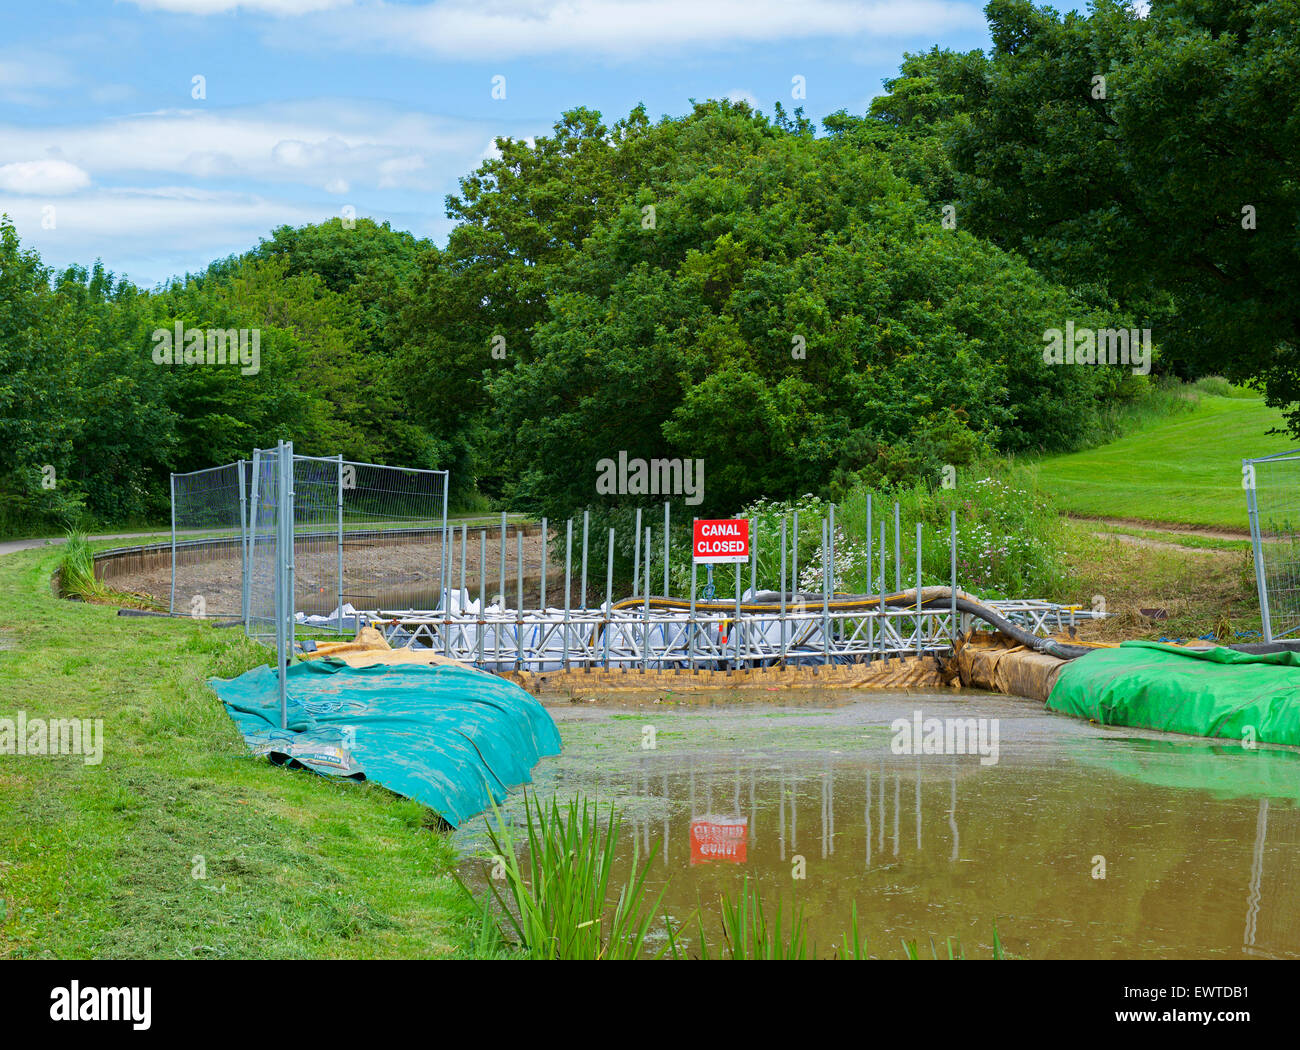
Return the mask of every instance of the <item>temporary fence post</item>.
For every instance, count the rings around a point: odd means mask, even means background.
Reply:
[[[827,551],[827,573],[829,580],[828,586],[832,595],[835,590],[835,506],[832,502],[829,506],[828,531],[828,537],[829,545]]]
[[[1243,475],[1247,480],[1246,488],[1254,567],[1257,581],[1257,589],[1260,603],[1262,632],[1265,642],[1269,643],[1273,641],[1262,544],[1262,533],[1259,525],[1253,461],[1243,459]]]
[[[573,519],[569,518],[566,525],[566,542],[564,596],[563,665],[566,671],[569,667],[570,639],[571,581],[571,573],[573,530]]]
[[[734,666],[736,670],[740,670],[740,646],[741,596],[741,562],[736,562],[734,566],[735,570],[735,614],[732,626],[732,633],[734,656]]]
[[[580,607],[585,611],[587,607],[588,554],[589,522],[590,511],[584,508],[583,519],[581,573],[581,600]]]
[[[792,550],[791,583],[792,591],[797,592],[801,589],[798,570],[799,558],[799,514],[797,508],[793,511],[792,532]]]
[[[338,624],[338,633],[343,634],[344,563],[343,548],[344,518],[344,462],[342,454],[338,454],[337,502],[337,564],[338,592],[337,596]]]
[[[541,576],[539,606],[540,611],[545,614],[546,609],[547,571],[549,532],[548,519],[543,516],[541,524],[542,533],[541,542]]]
[[[888,619],[885,612],[885,596],[887,588],[887,561],[886,539],[887,523],[883,515],[879,525],[880,548],[880,570],[878,612],[880,623],[879,637],[882,654],[887,658],[888,639],[887,634]]]
[[[665,500],[664,509],[664,539],[663,543],[664,563],[664,597],[670,597],[670,502]]]
[[[695,561],[694,538],[694,521],[698,519],[693,519],[692,536],[692,545],[690,565],[691,588],[690,595],[690,611],[688,625],[688,665],[690,670],[694,671],[695,647],[697,576],[697,567]]]
[[[248,514],[245,460],[239,459],[238,464],[240,507],[241,600],[241,619],[247,624],[249,611],[250,589],[250,571],[248,553]]]
[[[916,624],[917,654],[919,658],[922,651],[923,620],[922,613],[922,541],[923,537],[922,524],[919,520],[916,524],[916,546],[915,550],[916,560],[915,593],[917,616]]]
[[[900,507],[899,502],[894,502],[894,509],[895,568],[895,594],[902,591],[901,563],[901,536]]]
[[[632,580],[632,597],[636,597],[637,589],[640,585],[641,577],[640,561],[641,555],[641,544],[642,512],[638,507],[635,512],[634,543],[634,568]],[[646,554],[647,564],[649,560],[648,545]]]
[[[645,530],[645,576],[643,626],[643,646],[642,663],[643,671],[648,671],[650,638],[650,582],[651,560],[650,555],[652,530],[648,525]]]
[[[751,601],[756,604],[757,588],[757,519],[750,519],[750,584]],[[751,620],[754,631],[754,637],[746,639],[747,652],[753,657],[758,656],[759,646],[758,620]]]
[[[829,604],[830,580],[828,570],[829,549],[828,530],[828,520],[822,519],[822,548],[821,552],[823,584],[823,636],[824,664],[828,665],[830,661]]]
[[[278,620],[280,625],[277,653],[281,729],[287,729],[287,666],[292,657],[294,604],[295,538],[295,508],[293,442],[280,441],[279,446],[280,502],[279,521],[281,541],[279,557],[281,585]]]
[[[169,608],[169,615],[175,614],[176,562],[176,494],[175,473],[171,473],[170,479],[171,543],[171,578]]]
[[[486,523],[480,530],[479,594],[478,626],[477,639],[477,666],[482,667],[484,663],[484,642],[486,619]]]
[[[607,671],[610,665],[610,635],[612,627],[612,593],[615,531],[611,526],[608,531],[607,562],[607,577],[605,615],[604,648],[604,666]]]
[[[516,670],[522,670],[523,642],[522,628],[523,624],[523,581],[524,577],[523,564],[523,530],[517,526],[516,530],[517,546],[517,597],[516,620]]]
[[[787,645],[787,623],[786,618],[787,562],[787,520],[783,514],[781,522],[780,557],[780,618],[781,660],[783,666],[786,657]]]
[[[283,594],[285,585],[284,550],[284,525],[285,499],[283,469],[283,441],[278,441],[276,451],[276,485],[275,502],[276,510],[274,554],[275,561],[273,586],[277,687],[281,719],[281,728],[287,728],[286,686],[284,659],[284,637]]]
[[[866,493],[866,557],[867,571],[866,592],[870,593],[872,589],[872,578],[874,571],[874,543],[873,520],[873,499],[871,491]]]
[[[757,593],[757,519],[750,519],[750,554],[751,600],[755,600]]]
[[[449,614],[449,605],[447,593],[450,584],[451,570],[451,555],[448,545],[449,540],[448,531],[448,501],[449,495],[448,488],[449,472],[442,472],[442,559],[440,579],[442,591],[442,599],[445,612]]]
[[[951,641],[955,644],[958,626],[957,621],[957,515],[954,509],[950,517],[950,631]]]
[[[467,636],[464,631],[464,627],[466,620],[466,613],[465,606],[468,596],[466,588],[466,573],[468,530],[468,522],[462,522],[461,548],[460,581],[457,598],[457,606],[458,622],[461,628],[461,636],[467,642]]]
[[[507,513],[503,511],[501,515],[500,556],[499,591],[501,611],[504,611],[505,596],[507,549],[506,543],[507,539]]]

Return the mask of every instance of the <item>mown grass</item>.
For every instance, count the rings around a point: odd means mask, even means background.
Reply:
[[[1185,411],[1154,413],[1132,419],[1129,431],[1106,445],[1070,454],[1043,458],[1039,463],[1038,479],[1063,511],[1082,515],[1244,530],[1248,527],[1245,493],[1242,486],[1241,460],[1294,448],[1296,441],[1284,434],[1269,434],[1284,423],[1281,413],[1258,398],[1193,394],[1197,401]]]
[[[252,757],[204,679],[214,674],[228,678],[266,660],[239,632],[200,621],[117,617],[113,608],[59,600],[50,588],[61,551],[46,547],[0,558],[0,716],[103,718],[105,742],[102,764],[88,765],[79,757],[0,756],[0,955],[9,957],[302,958],[437,956],[471,951],[471,912],[451,875],[456,853],[443,836],[429,829],[429,810],[372,784],[336,783],[306,772],[289,772]]]

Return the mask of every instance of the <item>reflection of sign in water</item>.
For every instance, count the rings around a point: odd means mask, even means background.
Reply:
[[[748,821],[745,817],[732,818],[707,816],[691,820],[690,828],[691,864],[718,861],[743,864],[746,860]]]

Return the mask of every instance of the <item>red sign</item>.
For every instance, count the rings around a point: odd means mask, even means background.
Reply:
[[[691,820],[690,828],[691,864],[719,861],[733,863],[745,863],[747,855],[747,818],[703,817]]]
[[[693,546],[693,555],[695,563],[722,563],[745,562],[749,557],[749,519],[727,519],[723,520],[698,520],[694,521]]]

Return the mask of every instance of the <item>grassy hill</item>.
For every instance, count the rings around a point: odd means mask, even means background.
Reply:
[[[1194,408],[1144,422],[1121,439],[1090,450],[1039,460],[1039,480],[1044,489],[1055,497],[1061,509],[1072,514],[1241,530],[1248,529],[1246,501],[1241,482],[1241,458],[1265,455],[1295,447],[1296,442],[1284,434],[1268,434],[1269,430],[1282,424],[1282,414],[1257,398],[1200,395]]]

